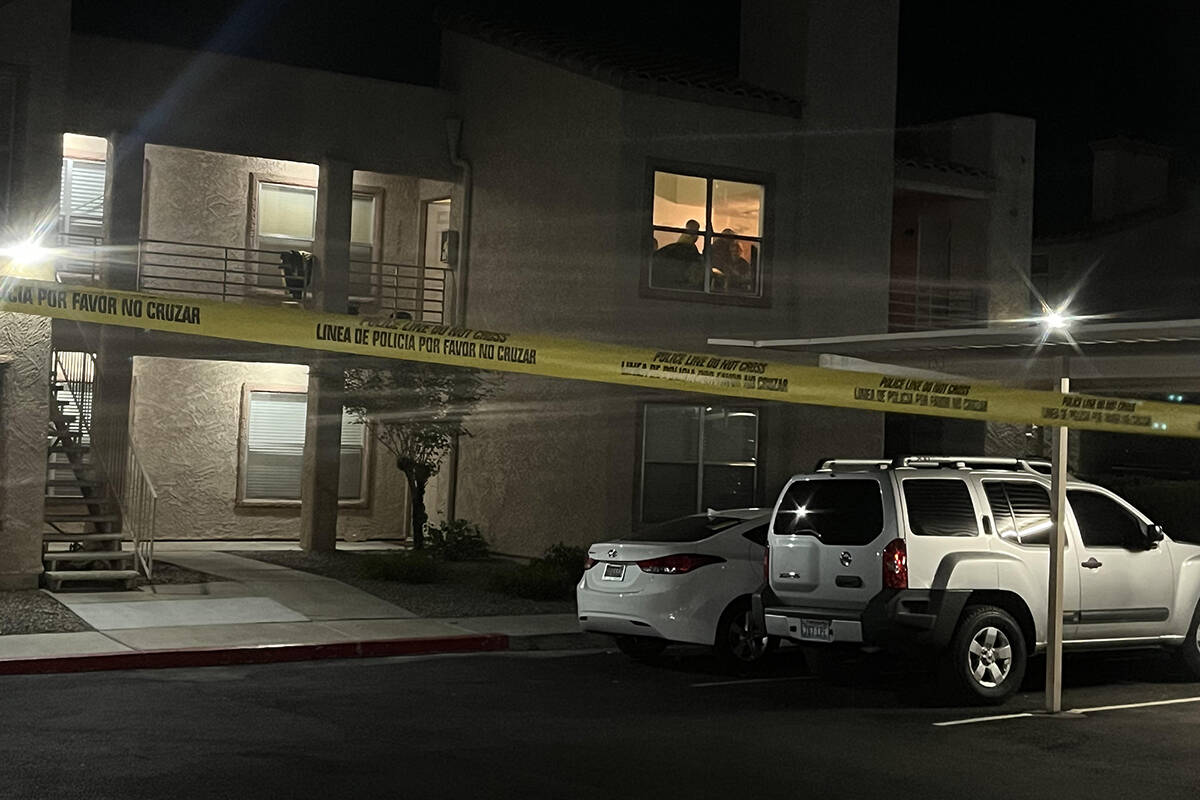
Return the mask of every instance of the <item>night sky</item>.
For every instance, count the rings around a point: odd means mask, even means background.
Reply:
[[[1034,117],[1038,123],[1036,232],[1057,233],[1084,225],[1090,203],[1090,141],[1120,134],[1178,147],[1191,147],[1200,135],[1200,3],[1175,0],[1148,0],[1134,4],[1024,2],[978,3],[955,0],[901,0],[898,124],[902,126],[983,111],[1000,111]],[[160,4],[112,0],[77,0],[73,7],[76,30],[197,48],[411,83],[435,85],[440,37],[434,10],[471,10],[543,29],[570,31],[589,37],[612,37],[736,71],[738,0],[695,0],[683,2],[612,0],[594,3],[520,3],[513,0],[343,0],[334,3],[309,0],[177,0]],[[1195,174],[1195,164],[1186,153],[1178,166]]]

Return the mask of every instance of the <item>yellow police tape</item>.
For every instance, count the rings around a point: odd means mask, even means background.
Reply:
[[[401,359],[516,373],[792,403],[1128,433],[1200,438],[1200,408],[1167,403],[1012,388],[986,383],[914,379],[776,363],[737,356],[630,347],[533,335],[506,333],[382,317],[346,315],[68,286],[52,282],[6,276],[0,290],[0,311],[36,314],[54,318],[384,358]]]

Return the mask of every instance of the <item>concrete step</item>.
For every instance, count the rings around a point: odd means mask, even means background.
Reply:
[[[111,523],[120,521],[120,515],[115,513],[100,513],[96,514],[88,513],[68,513],[56,511],[47,511],[43,518],[45,522],[64,523]]]
[[[43,542],[56,542],[83,543],[111,541],[121,541],[125,539],[125,535],[120,532],[94,533],[70,533],[44,532],[42,536]]]
[[[114,508],[118,505],[114,499],[104,496],[98,496],[87,498],[80,496],[60,495],[46,494],[44,498],[45,505],[58,507],[65,506],[101,506],[110,508]]]
[[[58,568],[60,564],[77,564],[102,563],[111,568],[123,562],[131,562],[135,554],[131,551],[66,551],[56,552],[46,552],[43,558],[43,563],[47,571],[52,571]]]
[[[92,488],[98,488],[104,485],[103,481],[95,479],[73,478],[54,478],[52,479],[47,479],[46,484],[49,487],[68,488],[81,488],[85,487]]]
[[[128,588],[132,588],[136,583],[139,573],[135,570],[72,570],[66,571],[51,570],[43,572],[43,580],[51,591],[60,590],[64,582],[119,582]]]
[[[90,445],[70,445],[56,444],[48,447],[48,452],[54,454],[77,454],[90,452]]]

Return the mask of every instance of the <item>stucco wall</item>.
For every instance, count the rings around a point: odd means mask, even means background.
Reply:
[[[464,118],[463,151],[475,170],[467,312],[468,325],[705,350],[707,337],[735,334],[821,335],[885,331],[893,165],[891,138],[894,47],[870,54],[868,70],[882,70],[845,97],[822,96],[820,116],[803,123],[795,119],[627,92],[470,39],[447,34],[442,74]],[[459,477],[458,514],[479,521],[501,551],[534,556],[555,541],[583,544],[629,530],[634,523],[638,476],[640,400],[670,401],[673,396],[539,379],[513,379],[470,425],[480,435],[464,443]],[[642,297],[639,287],[648,223],[648,166],[664,162],[683,162],[770,175],[770,307],[754,308]],[[883,445],[880,415],[765,406],[759,500],[765,503],[784,478],[824,454],[877,455]]]
[[[133,360],[135,381],[133,437],[143,463],[158,492],[158,537],[165,539],[296,539],[299,535],[299,507],[240,507],[236,505],[239,455],[239,428],[244,384],[306,387],[307,367],[303,365],[137,357]],[[397,538],[408,529],[407,489],[384,448],[372,446],[370,508],[340,510],[337,534],[344,539]]]
[[[316,187],[318,166],[311,164],[147,144],[148,173],[143,238],[238,248],[247,247],[253,174],[261,180],[274,180]],[[420,239],[421,197],[448,195],[453,185],[419,178],[356,170],[355,185],[383,189],[382,249],[379,260],[410,265],[416,262]]]
[[[0,355],[13,357],[6,366],[0,366],[0,423],[3,439],[0,443],[0,590],[35,587],[41,570],[41,538],[47,457],[46,452],[50,359],[50,319],[40,317],[0,312]]]

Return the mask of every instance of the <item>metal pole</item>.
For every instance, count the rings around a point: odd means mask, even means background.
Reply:
[[[1049,584],[1048,599],[1046,680],[1045,685],[1045,708],[1048,713],[1059,713],[1062,709],[1062,651],[1063,629],[1065,519],[1066,497],[1066,469],[1068,453],[1068,428],[1061,426],[1053,429],[1051,464],[1052,468],[1051,509],[1053,524],[1050,534]],[[1065,360],[1059,382],[1059,391],[1066,394],[1069,390],[1069,380]]]

